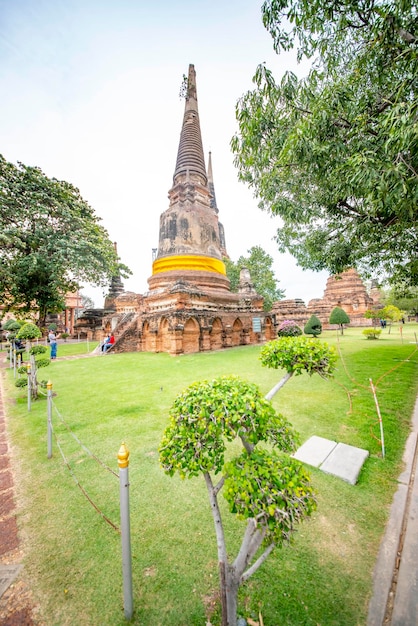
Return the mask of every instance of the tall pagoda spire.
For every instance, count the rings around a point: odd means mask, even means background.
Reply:
[[[212,197],[210,201],[210,206],[214,209],[216,213],[218,213],[218,209],[217,207],[215,191],[213,177],[211,152],[209,152],[208,167],[208,186]]]
[[[187,173],[198,175],[203,185],[207,184],[206,172],[200,126],[197,97],[196,76],[194,65],[190,64],[188,73],[186,101],[181,133],[174,176],[174,184],[178,181],[178,177]]]
[[[222,259],[224,255],[224,241],[221,243],[217,207],[213,204],[214,196],[210,188],[206,171],[201,135],[197,101],[196,74],[194,65],[189,64],[186,100],[172,188],[169,191],[169,207],[160,217],[159,241],[158,252],[153,264],[152,277],[148,280],[151,290],[169,286],[173,280],[185,280],[197,287],[203,287],[209,285],[214,288],[229,289],[229,281],[226,276],[226,270]]]

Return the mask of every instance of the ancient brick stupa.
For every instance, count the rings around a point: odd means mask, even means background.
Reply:
[[[169,192],[169,208],[160,215],[159,241],[158,250],[152,266],[152,274],[148,280],[149,292],[145,295],[122,292],[113,301],[116,312],[103,320],[103,331],[113,330],[116,340],[114,351],[161,351],[177,354],[219,349],[234,346],[257,343],[273,337],[272,316],[263,312],[263,298],[253,289],[248,271],[242,270],[238,293],[231,293],[223,259],[227,256],[224,231],[219,221],[213,178],[211,154],[206,171],[198,108],[195,68],[189,65],[185,108],[172,186]]]
[[[338,275],[330,276],[327,280],[326,287],[322,298],[317,298],[310,300],[307,306],[302,300],[284,300],[274,303],[272,311],[276,316],[276,322],[279,323],[286,319],[295,320],[302,329],[311,315],[315,314],[321,321],[324,329],[332,328],[328,322],[332,309],[337,306],[343,309],[349,316],[351,326],[369,326],[371,322],[364,317],[366,311],[379,305],[378,291],[374,290],[374,294],[368,294],[366,287],[355,269],[350,269]]]

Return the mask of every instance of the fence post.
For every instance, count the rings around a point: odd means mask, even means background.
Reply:
[[[31,408],[31,392],[32,394],[31,385],[31,365],[29,362],[26,366],[27,370],[27,387],[28,391],[27,400],[28,412],[30,412]]]
[[[123,588],[124,606],[124,614],[126,619],[130,620],[133,615],[132,571],[131,556],[130,526],[129,503],[129,451],[124,443],[122,443],[118,453],[118,458],[120,485],[120,507],[121,529],[122,555]]]
[[[47,387],[47,457],[50,458],[52,457],[52,382],[48,380]]]
[[[16,354],[16,350],[14,347],[13,354],[13,362],[14,374],[14,378],[16,378],[16,364],[17,358]]]
[[[10,370],[13,366],[13,350],[12,343],[10,344],[9,359],[9,368]]]
[[[380,440],[382,452],[382,457],[385,458],[385,446],[384,437],[383,424],[378,401],[376,393],[376,389],[373,383],[371,377],[369,380],[372,391],[374,398],[377,412],[379,421],[381,440]]]

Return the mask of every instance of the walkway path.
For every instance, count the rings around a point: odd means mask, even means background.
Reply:
[[[4,369],[8,366],[2,354],[0,357],[0,625],[5,626],[31,626],[35,624],[30,591],[22,580],[16,578],[21,568],[22,555],[23,555],[18,536],[16,508],[14,493],[14,481],[11,464],[9,443],[7,435],[3,385]]]

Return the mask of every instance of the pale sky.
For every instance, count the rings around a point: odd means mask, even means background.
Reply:
[[[94,209],[117,247],[122,262],[129,266],[134,274],[123,282],[126,290],[143,293],[148,290],[147,280],[152,270],[152,248],[158,248],[159,217],[168,207],[168,192],[171,187],[184,111],[184,101],[179,98],[180,85],[190,63],[195,64],[200,122],[206,162],[211,150],[215,189],[220,220],[225,228],[227,251],[234,262],[254,245],[261,245],[274,259],[274,271],[286,298],[302,298],[307,303],[311,298],[322,297],[328,274],[302,271],[290,255],[280,255],[273,238],[279,222],[260,210],[251,190],[239,182],[229,142],[236,131],[235,103],[252,85],[251,80],[259,63],[265,62],[278,80],[288,68],[302,76],[307,70],[295,63],[295,55],[275,55],[271,40],[261,21],[261,0],[88,0],[0,0],[0,153],[9,161],[39,166],[47,176],[67,181],[79,188],[83,197]],[[93,298],[96,306],[103,306],[103,290],[85,285],[82,292]]]

